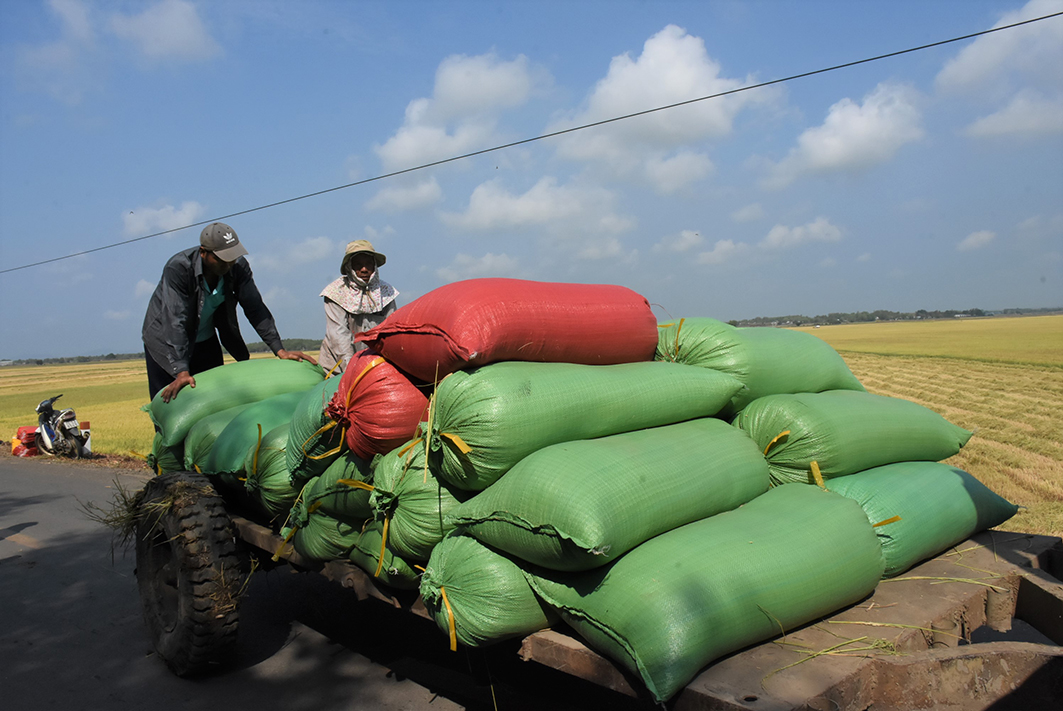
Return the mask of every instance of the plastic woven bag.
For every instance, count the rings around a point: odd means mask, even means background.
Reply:
[[[558,616],[534,594],[518,563],[460,532],[455,531],[447,536],[436,546],[421,578],[420,591],[426,607],[440,629],[452,636],[452,648],[459,642],[470,647],[481,647],[509,638],[527,635],[550,626]]]
[[[473,491],[484,490],[527,455],[549,445],[653,427],[716,414],[742,385],[733,377],[707,369],[672,363],[650,362],[597,366],[557,363],[504,362],[452,374],[438,384],[433,400],[430,428],[430,457],[438,475],[458,488]]]
[[[701,419],[594,439],[552,445],[528,455],[494,484],[451,511],[446,523],[462,528],[481,541],[521,559],[553,570],[584,570],[604,565],[657,534],[742,505],[767,491],[770,482],[767,461],[747,434],[716,418]]]
[[[288,468],[294,480],[305,482],[323,473],[347,448],[342,430],[327,414],[326,409],[340,384],[341,378],[333,375],[308,390],[293,412],[289,434],[291,442],[286,452]]]
[[[973,433],[949,422],[932,410],[907,400],[853,391],[829,391],[815,394],[795,394],[766,396],[751,403],[735,418],[734,424],[748,432],[766,454],[774,483],[815,483],[817,472],[824,480],[887,464],[905,461],[939,461],[957,454]]]
[[[373,469],[373,491],[368,499],[375,518],[388,523],[386,539],[388,547],[404,559],[410,561],[427,561],[434,547],[454,526],[446,521],[446,515],[470,495],[438,479],[434,473],[425,466],[425,445],[423,440],[416,440],[376,459]]]
[[[246,406],[244,410],[235,416],[216,438],[208,456],[203,471],[210,474],[244,474],[244,464],[249,450],[257,446],[261,437],[280,425],[289,423],[295,408],[303,397],[303,393],[297,391],[275,396]]]
[[[223,365],[195,375],[196,387],[185,387],[167,404],[161,400],[161,390],[146,408],[153,422],[162,433],[163,445],[172,446],[183,441],[189,429],[203,417],[238,405],[252,403],[280,394],[306,390],[324,380],[324,371],[319,367],[306,362],[272,358],[259,358]]]
[[[246,453],[242,468],[246,476],[245,488],[251,498],[255,501],[275,520],[281,520],[288,515],[299,494],[299,489],[292,486],[289,473],[287,469],[285,449],[288,441],[288,422],[274,428],[262,436],[261,442],[249,449]]]
[[[456,281],[434,290],[397,310],[382,324],[354,337],[418,379],[432,383],[459,369],[510,360],[575,363],[601,365],[652,360],[657,341],[656,322],[646,298],[622,286],[554,283],[496,278]]]
[[[827,481],[826,488],[860,503],[879,536],[886,562],[885,577],[894,576],[983,530],[1001,525],[1016,513],[1018,507],[996,494],[968,473],[957,468],[936,462],[902,462],[883,466]]]
[[[184,456],[184,468],[188,471],[205,472],[210,453],[217,438],[229,423],[249,405],[240,405],[204,417],[191,427],[185,439]]]
[[[327,409],[328,416],[344,429],[347,445],[352,452],[370,461],[375,454],[384,454],[413,438],[419,423],[427,415],[428,399],[406,376],[380,356],[370,351],[364,350],[356,353],[347,366],[337,390]]]
[[[711,318],[684,318],[660,327],[655,359],[706,367],[733,375],[746,386],[731,399],[730,412],[735,413],[757,398],[773,394],[846,390],[865,391],[842,358],[829,344],[809,333],[769,327],[738,328]]]
[[[875,589],[884,567],[880,544],[861,507],[853,501],[814,486],[786,485],[774,488],[744,506],[664,533],[633,549],[610,566],[581,573],[526,574],[533,590],[591,645],[641,677],[656,700],[667,701],[708,663],[733,651],[773,637],[860,600]]]

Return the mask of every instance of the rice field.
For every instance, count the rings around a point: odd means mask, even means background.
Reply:
[[[948,462],[971,473],[996,492],[1024,507],[1004,528],[1063,537],[1063,316],[1028,317],[840,325],[807,330],[834,346],[870,392],[908,399],[930,408],[956,424],[975,432],[968,446]],[[43,399],[63,392],[59,405],[75,408],[80,419],[91,421],[93,450],[101,453],[145,455],[150,449],[154,430],[147,415],[139,409],[148,401],[143,360],[83,364],[0,368],[0,438],[10,440],[20,425],[35,425],[34,406]]]

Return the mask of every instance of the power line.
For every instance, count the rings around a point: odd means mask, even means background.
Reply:
[[[317,191],[162,231],[62,256],[1,270],[3,274],[105,250],[211,223],[366,184],[546,139],[679,107],[838,70],[932,48],[1030,24],[1063,15],[1063,11],[1043,16],[902,50],[806,72],[683,101],[568,128],[440,160]]]

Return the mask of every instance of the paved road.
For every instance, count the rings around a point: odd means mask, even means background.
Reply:
[[[129,490],[140,489],[147,473],[0,455],[0,704],[6,709],[142,709],[194,711],[239,708],[327,711],[334,709],[428,710],[479,709],[621,709],[626,700],[533,663],[519,662],[515,645],[504,644],[485,650],[448,651],[445,636],[430,622],[371,601],[358,603],[352,593],[314,573],[293,573],[287,566],[254,575],[242,604],[239,643],[230,670],[203,679],[183,680],[172,676],[154,654],[142,623],[131,549],[112,549],[110,530],[86,517],[82,503],[110,504],[116,480]]]

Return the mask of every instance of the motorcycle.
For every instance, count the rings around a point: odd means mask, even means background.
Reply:
[[[61,394],[41,402],[36,408],[38,415],[38,425],[34,437],[35,445],[39,451],[50,456],[61,455],[78,458],[88,456],[89,450],[87,446],[88,436],[82,430],[73,410],[69,408],[58,411],[54,410],[54,403],[63,395]]]

